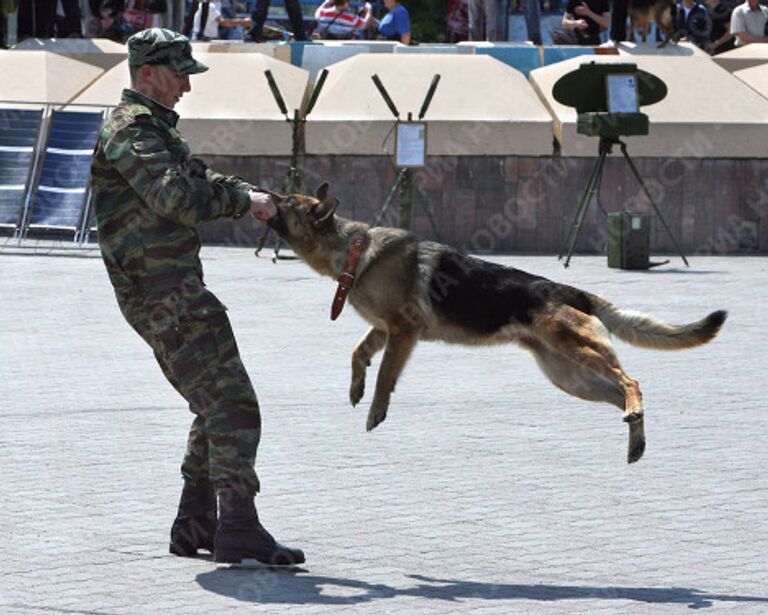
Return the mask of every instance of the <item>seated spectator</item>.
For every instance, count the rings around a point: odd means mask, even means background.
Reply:
[[[240,18],[228,18],[223,16],[221,0],[202,1],[194,16],[192,32],[192,40],[202,41],[219,38],[219,26],[228,27],[228,28],[240,26],[250,28],[252,24],[250,17]]]
[[[154,7],[152,0],[126,0],[126,4],[123,13],[123,20],[126,37],[134,33],[147,28],[160,27],[160,14],[151,9]]]
[[[384,0],[384,5],[389,11],[378,24],[378,34],[379,38],[391,40],[396,40],[406,45],[410,44],[411,38],[410,18],[407,9],[397,0]]]
[[[571,32],[575,35],[577,44],[595,46],[601,45],[600,32],[607,29],[610,24],[610,9],[609,0],[569,0],[562,21],[562,25],[565,30]]]
[[[711,54],[715,55],[734,48],[734,36],[730,30],[730,25],[732,9],[729,5],[720,0],[707,0],[707,4],[709,8],[712,21],[712,27],[710,35],[710,42],[705,46],[705,50]]]
[[[125,4],[118,0],[102,0],[99,11],[99,15],[94,36],[100,38],[106,38],[121,43],[125,41],[125,33],[122,22],[122,8]]]
[[[682,0],[677,6],[675,30],[675,40],[687,40],[702,48],[707,45],[710,40],[712,22],[708,9],[702,4],[696,0]]]
[[[372,26],[373,21],[371,4],[366,2],[364,6],[362,16],[352,11],[349,6],[349,0],[327,0],[315,11],[315,19],[318,24],[314,34],[320,39],[343,39],[362,38],[362,31]]]
[[[760,42],[768,42],[765,31],[768,20],[768,8],[759,4],[759,0],[749,0],[733,9],[731,17],[731,32],[736,38],[735,45],[740,46],[751,43]]]
[[[243,40],[245,36],[244,26],[231,26],[219,25],[219,36],[221,39],[234,40]],[[238,9],[238,5],[237,0],[221,0],[221,10],[222,16],[226,19],[236,19],[238,16],[236,12]]]
[[[123,44],[125,37],[125,33],[122,22],[122,12],[125,6],[124,0],[89,0],[88,8],[90,9],[91,15],[86,25],[85,35],[89,37],[100,38],[106,38]]]
[[[448,42],[453,43],[468,40],[468,6],[469,0],[448,0],[446,23]]]

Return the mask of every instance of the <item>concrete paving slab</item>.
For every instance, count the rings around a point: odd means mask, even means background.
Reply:
[[[702,608],[708,613],[761,614],[768,610],[765,447],[761,439],[768,426],[760,375],[768,363],[764,341],[768,259],[695,257],[690,270],[667,267],[645,273],[608,270],[603,257],[576,257],[567,271],[552,257],[515,256],[492,259],[590,290],[618,303],[674,322],[691,321],[718,307],[732,310],[722,335],[709,346],[680,353],[658,353],[617,344],[624,368],[644,386],[649,450],[637,465],[624,464],[625,428],[616,409],[571,399],[548,384],[526,352],[514,347],[466,348],[424,343],[417,348],[397,388],[387,421],[371,434],[364,431],[366,407],[348,408],[349,352],[367,327],[349,307],[335,323],[327,318],[335,284],[296,262],[271,263],[246,249],[204,248],[206,282],[226,305],[262,406],[265,430],[257,464],[264,490],[257,500],[264,523],[280,540],[306,548],[305,573],[218,568],[206,559],[180,559],[165,553],[180,486],[179,465],[191,416],[157,367],[149,350],[121,318],[100,260],[93,255],[45,255],[42,244],[37,253],[0,254],[0,449],[3,557],[0,566],[0,613],[96,613],[114,615],[156,613],[471,613],[683,615]]]

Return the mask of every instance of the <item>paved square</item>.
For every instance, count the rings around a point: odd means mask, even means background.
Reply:
[[[644,387],[648,444],[644,459],[632,466],[625,465],[626,428],[617,409],[569,398],[547,382],[526,352],[512,346],[473,349],[439,344],[420,344],[400,381],[386,422],[371,434],[364,431],[366,403],[354,410],[347,405],[350,352],[366,326],[349,307],[334,324],[328,317],[335,285],[296,261],[273,264],[242,248],[205,248],[206,282],[226,305],[262,406],[264,428],[257,466],[264,490],[257,501],[263,522],[280,540],[306,549],[306,571],[295,574],[221,568],[204,559],[182,559],[167,555],[167,539],[181,484],[178,468],[191,415],[160,373],[149,350],[121,318],[100,259],[95,257],[0,254],[0,502],[0,613],[338,613],[679,613],[694,609],[741,614],[768,613],[768,468],[765,378],[767,359],[768,258],[693,257],[691,271],[673,265],[646,273],[608,270],[603,257],[576,257],[566,272],[553,257],[506,257],[493,259],[594,291],[617,303],[676,323],[697,319],[716,308],[731,310],[721,337],[703,348],[675,353],[652,352],[616,343],[624,367]]]

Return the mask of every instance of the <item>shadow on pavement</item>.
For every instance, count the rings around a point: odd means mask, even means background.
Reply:
[[[711,607],[716,602],[768,603],[768,597],[717,594],[686,587],[639,587],[511,584],[439,579],[418,575],[406,575],[418,584],[411,587],[399,588],[357,580],[298,574],[294,571],[279,571],[267,569],[246,570],[233,568],[216,570],[198,575],[197,581],[203,589],[247,602],[270,604],[307,604],[330,605],[358,604],[386,598],[411,597],[448,601],[456,601],[461,599],[504,600],[518,599],[544,601],[584,599],[603,600],[625,600],[648,603],[683,604],[694,609]]]

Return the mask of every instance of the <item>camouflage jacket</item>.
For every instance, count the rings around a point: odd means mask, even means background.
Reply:
[[[226,309],[203,287],[201,262],[199,258],[200,240],[194,225],[224,216],[240,217],[250,209],[248,191],[254,187],[239,178],[215,173],[200,160],[191,156],[187,144],[176,128],[178,114],[135,90],[124,90],[122,100],[102,127],[91,168],[91,185],[102,257],[121,308],[131,322],[127,309],[151,310],[160,300],[171,313],[198,309],[206,313]]]

